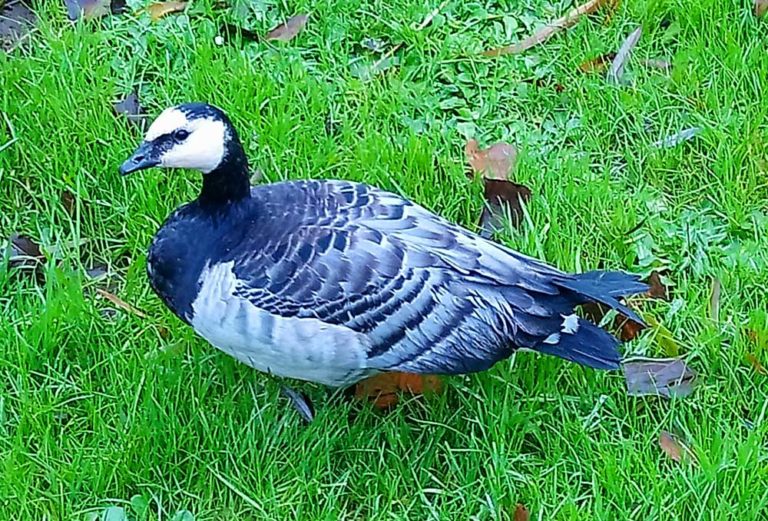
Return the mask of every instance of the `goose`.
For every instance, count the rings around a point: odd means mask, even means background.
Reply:
[[[208,343],[255,369],[276,376],[341,387],[384,372],[450,375],[483,372],[521,348],[552,355],[595,369],[619,368],[618,338],[573,312],[577,306],[590,302],[602,304],[641,324],[641,318],[618,299],[649,289],[637,276],[618,271],[593,271],[571,275],[460,227],[397,194],[364,184],[345,180],[293,180],[250,186],[248,161],[237,131],[224,111],[207,103],[187,103],[165,109],[151,124],[140,147],[119,168],[122,175],[154,167],[198,170],[202,175],[202,187],[197,198],[173,211],[152,239],[147,256],[147,273],[152,288],[166,306]]]

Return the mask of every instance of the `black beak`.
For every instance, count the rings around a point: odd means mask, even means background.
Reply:
[[[160,162],[156,155],[150,142],[143,142],[133,154],[130,158],[125,161],[119,168],[120,174],[124,176],[134,172],[150,168],[159,165]]]

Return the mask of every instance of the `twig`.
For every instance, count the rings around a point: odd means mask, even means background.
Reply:
[[[575,24],[581,16],[592,13],[602,6],[612,0],[591,0],[573,9],[564,16],[548,24],[529,37],[515,44],[483,52],[483,56],[494,57],[509,54],[519,54],[547,40],[557,33]]]

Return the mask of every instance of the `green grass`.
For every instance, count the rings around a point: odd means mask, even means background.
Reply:
[[[11,55],[0,55],[0,147],[14,139],[0,154],[0,228],[3,238],[22,231],[56,252],[44,286],[19,273],[0,270],[0,519],[80,519],[139,494],[152,499],[151,519],[164,519],[180,508],[201,519],[510,519],[517,501],[528,505],[534,520],[637,519],[691,520],[766,519],[768,503],[768,377],[757,374],[743,358],[751,351],[768,363],[766,308],[768,304],[768,125],[768,26],[753,17],[747,0],[644,0],[625,2],[608,26],[599,15],[521,56],[483,60],[476,52],[527,36],[530,28],[571,8],[566,2],[451,2],[425,31],[413,29],[439,2],[328,0],[285,2],[264,0],[250,16],[248,26],[261,33],[295,12],[312,11],[308,28],[289,44],[213,43],[217,25],[227,14],[199,1],[189,13],[150,24],[145,16],[125,16],[71,27],[59,2],[38,2],[41,22],[29,45]],[[238,126],[250,157],[268,179],[344,177],[396,190],[451,219],[473,228],[482,204],[480,187],[466,179],[462,144],[472,135],[486,145],[499,140],[515,142],[522,151],[515,178],[534,190],[525,224],[499,240],[569,271],[608,267],[647,273],[652,267],[668,266],[673,300],[645,307],[674,333],[684,357],[702,376],[696,394],[682,400],[627,397],[621,373],[599,373],[548,357],[522,353],[482,374],[452,379],[440,397],[411,399],[386,416],[359,404],[331,399],[321,387],[300,385],[315,401],[317,421],[306,427],[279,392],[279,382],[247,369],[205,343],[173,317],[150,291],[144,272],[146,247],[159,224],[174,207],[195,196],[200,180],[192,174],[153,172],[122,179],[116,169],[141,138],[110,106],[139,83],[142,99],[153,116],[170,103],[202,99],[224,107]],[[630,66],[631,86],[608,86],[601,75],[581,75],[578,63],[616,48],[638,22],[646,28]],[[352,76],[350,62],[377,58],[359,44],[367,36],[402,45],[399,65],[366,82]],[[83,271],[97,262],[109,263],[116,294],[149,313],[148,320],[107,309]],[[663,455],[656,440],[662,430],[676,432],[695,450],[699,465],[677,464]],[[655,150],[650,143],[696,124],[703,135],[674,149]],[[626,353],[665,356],[650,333],[623,347]],[[723,281],[720,323],[709,317],[711,279]],[[675,67],[669,75],[640,67],[641,58],[670,57]],[[76,195],[72,213],[61,203],[64,192]]]

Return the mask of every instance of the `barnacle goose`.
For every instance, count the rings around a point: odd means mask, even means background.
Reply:
[[[189,103],[166,109],[151,125],[141,146],[119,167],[122,175],[152,167],[195,169],[203,173],[202,189],[197,199],[176,209],[156,233],[148,252],[147,269],[151,287],[178,317],[214,346],[255,369],[281,376],[340,386],[350,385],[365,377],[385,371],[438,374],[459,374],[486,370],[521,347],[550,354],[594,368],[611,369],[619,367],[618,339],[574,313],[574,307],[587,302],[599,302],[641,323],[640,318],[617,299],[648,290],[638,277],[619,272],[596,271],[570,275],[470,232],[393,193],[359,183],[337,180],[288,181],[250,187],[247,159],[235,128],[222,110],[205,103]]]

